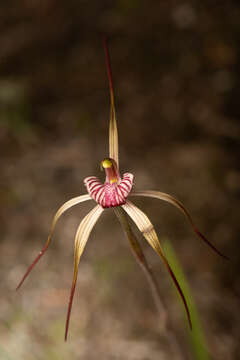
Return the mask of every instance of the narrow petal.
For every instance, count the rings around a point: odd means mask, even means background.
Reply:
[[[73,198],[66,202],[60,207],[56,213],[52,222],[49,235],[47,240],[44,246],[38,255],[32,263],[28,268],[22,279],[18,285],[16,289],[17,290],[19,289],[31,271],[40,259],[47,249],[51,241],[52,235],[57,222],[61,215],[70,208],[75,205],[80,203],[91,199],[90,195],[86,194],[87,195],[83,195]]]
[[[74,269],[72,285],[70,295],[68,308],[67,315],[65,331],[65,342],[67,339],[68,331],[71,312],[73,299],[75,291],[78,272],[78,267],[80,259],[90,234],[96,222],[104,210],[100,205],[95,206],[84,218],[81,222],[77,230],[75,238],[74,262]]]
[[[189,213],[181,202],[172,196],[168,194],[162,192],[156,191],[147,190],[143,190],[141,191],[135,191],[130,194],[130,195],[135,196],[141,196],[157,198],[158,199],[163,200],[170,203],[179,209],[186,217],[190,223],[195,233],[210,247],[219,255],[224,258],[228,260],[230,259],[226,256],[215,247],[198,229],[194,223]]]
[[[180,295],[184,305],[187,315],[190,328],[192,329],[192,325],[191,320],[189,309],[184,295],[178,282],[165,256],[159,240],[152,224],[147,216],[138,208],[129,201],[127,201],[126,204],[122,205],[123,208],[133,220],[148,242],[156,252],[160,256],[168,271]]]
[[[109,157],[115,160],[117,164],[118,168],[119,166],[118,145],[118,132],[117,125],[115,108],[114,95],[113,84],[111,66],[110,57],[107,44],[107,41],[104,37],[104,47],[106,59],[107,69],[108,78],[110,91],[110,99],[111,103],[110,112],[109,135]]]

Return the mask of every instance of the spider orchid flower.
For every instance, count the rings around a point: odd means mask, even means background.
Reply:
[[[178,208],[186,217],[196,234],[217,253],[224,258],[227,257],[214,247],[197,228],[194,223],[189,213],[181,202],[170,195],[159,191],[145,190],[132,191],[134,176],[130,173],[124,173],[122,178],[119,171],[118,140],[118,134],[115,109],[113,85],[110,58],[106,41],[104,39],[104,48],[105,52],[110,93],[110,112],[109,135],[109,157],[105,158],[101,163],[101,167],[105,170],[106,176],[104,184],[96,177],[92,176],[85,178],[84,182],[88,193],[71,199],[62,205],[55,214],[47,241],[41,251],[27,270],[17,287],[19,289],[28,275],[47,249],[51,241],[56,224],[61,215],[73,206],[88,200],[94,200],[97,204],[82,220],[79,225],[75,236],[74,265],[72,285],[69,300],[66,322],[65,333],[65,341],[67,339],[70,317],[77,279],[80,259],[91,232],[93,228],[103,211],[107,208],[113,208],[118,218],[125,217],[123,223],[127,234],[129,234],[129,225],[126,221],[126,214],[131,218],[144,237],[150,245],[161,258],[173,281],[182,299],[186,312],[190,328],[192,328],[190,314],[186,300],[178,282],[168,262],[154,228],[151,222],[145,213],[128,200],[128,196],[139,196],[156,198],[168,202]],[[139,249],[134,245],[134,250],[139,258],[143,255]]]

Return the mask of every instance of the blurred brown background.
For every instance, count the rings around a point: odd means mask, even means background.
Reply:
[[[192,0],[146,1],[110,1],[2,0],[0,7],[0,153],[1,165],[0,188],[0,258],[1,283],[0,310],[0,358],[6,360],[112,359],[142,360],[194,358],[191,352],[182,309],[171,287],[169,277],[158,258],[146,244],[144,248],[155,273],[177,337],[182,344],[184,355],[167,346],[164,334],[160,333],[157,314],[144,276],[132,257],[120,226],[110,210],[103,214],[91,236],[79,268],[78,287],[73,307],[68,344],[63,342],[65,317],[72,275],[74,233],[79,222],[92,206],[90,202],[74,207],[59,222],[51,247],[18,293],[14,289],[28,265],[44,244],[54,212],[67,199],[85,193],[83,179],[90,175],[100,175],[99,163],[107,155],[108,138],[109,98],[102,38],[103,33],[109,37],[115,87],[120,141],[120,167],[134,173],[136,188],[154,189],[170,193],[182,200],[201,229],[216,246],[232,258],[228,263],[218,257],[194,235],[182,215],[172,207],[154,199],[135,201],[151,218],[161,239],[167,238],[172,242],[184,269],[201,316],[211,359],[230,360],[238,358],[240,338],[239,309],[240,284],[238,275],[240,222],[239,217],[240,170],[239,75],[240,8],[237,1],[196,1]]]

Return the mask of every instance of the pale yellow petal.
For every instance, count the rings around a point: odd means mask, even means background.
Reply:
[[[187,315],[190,328],[192,328],[192,326],[189,309],[184,295],[178,282],[165,256],[159,240],[152,224],[147,216],[142,211],[129,201],[127,201],[126,204],[122,205],[123,209],[125,210],[135,223],[145,238],[152,247],[161,258],[169,273],[180,295],[184,305]]]
[[[152,224],[149,219],[145,214],[144,212],[143,212],[132,203],[129,201],[127,201],[126,204],[122,205],[123,209],[125,210],[135,223],[146,239],[158,254],[160,257],[164,257],[162,248],[159,240]]]
[[[75,290],[78,272],[78,268],[81,256],[83,252],[88,239],[91,232],[96,222],[104,210],[100,205],[95,206],[84,218],[81,222],[77,230],[75,238],[74,262],[74,269],[72,285],[69,301],[65,331],[65,341],[67,340],[67,336],[68,332],[70,316],[71,312],[73,299]]]

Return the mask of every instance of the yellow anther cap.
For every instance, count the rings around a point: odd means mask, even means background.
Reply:
[[[101,164],[103,168],[111,168],[113,165],[112,161],[110,160],[112,159],[107,158],[105,159],[101,162]]]

